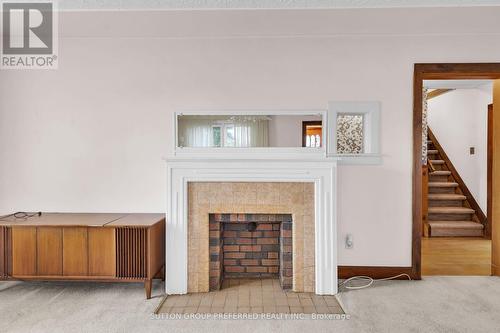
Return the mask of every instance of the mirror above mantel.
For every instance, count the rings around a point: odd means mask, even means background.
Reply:
[[[321,149],[323,145],[323,114],[317,113],[283,114],[266,113],[262,114],[242,113],[220,114],[177,114],[177,148],[233,149],[238,148],[290,148]]]

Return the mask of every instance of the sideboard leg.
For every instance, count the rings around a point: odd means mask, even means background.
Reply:
[[[146,298],[149,299],[151,298],[152,283],[152,279],[147,279],[149,280],[145,280],[144,285],[145,286]]]

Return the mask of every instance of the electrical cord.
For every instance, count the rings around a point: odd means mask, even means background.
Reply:
[[[405,273],[403,273],[398,275],[386,278],[376,279],[373,278],[368,276],[355,276],[347,279],[342,282],[341,285],[345,288],[350,290],[354,290],[363,289],[371,286],[374,282],[391,280],[395,279],[399,277],[405,276],[409,279],[407,280],[412,280],[410,276]],[[357,280],[366,280],[367,282],[366,284],[358,286],[355,286],[349,285],[349,283]]]
[[[21,219],[26,220],[33,217],[42,215],[42,212],[33,213],[21,212],[16,212],[11,214],[5,215],[0,217],[0,221],[7,221],[9,220],[5,220],[10,217],[14,217],[14,219]]]

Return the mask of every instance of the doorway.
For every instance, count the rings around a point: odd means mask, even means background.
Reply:
[[[423,115],[424,105],[424,80],[496,80],[500,79],[500,64],[485,63],[483,64],[416,64],[414,70],[414,93],[413,142],[414,167],[413,176],[413,226],[412,249],[412,269],[413,277],[419,279],[422,274],[422,252],[427,244],[423,244],[422,239],[425,223],[429,219],[428,194],[429,171],[433,173],[436,169],[428,164],[426,158],[424,143],[425,129],[422,125],[424,119]],[[491,257],[487,259],[490,264],[492,276],[500,274],[497,268],[500,260],[499,241],[500,233],[490,226],[494,223],[495,217],[500,216],[500,207],[496,207],[494,198],[496,190],[500,184],[499,180],[494,177],[495,172],[492,167],[489,181],[492,194],[488,196],[490,204],[490,219],[486,225],[485,234],[491,233]],[[493,166],[498,165],[493,154],[496,150],[500,150],[500,141],[491,135],[491,150],[490,155]],[[492,131],[499,124],[492,111],[491,126]],[[495,98],[498,102],[500,96],[500,92],[496,91],[500,88],[498,80],[495,84]],[[489,252],[487,247],[477,246],[485,253]],[[469,210],[464,209],[460,213],[469,214]],[[478,242],[485,238],[478,237]]]

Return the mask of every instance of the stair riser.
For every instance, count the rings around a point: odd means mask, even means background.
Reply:
[[[430,175],[429,177],[429,181],[434,182],[447,182],[448,180],[448,176],[444,175]]]
[[[472,218],[472,214],[439,214],[433,213],[428,216],[429,221],[470,221]]]
[[[454,229],[448,228],[431,228],[431,236],[434,237],[482,237],[483,235],[483,231],[479,229],[476,230],[472,229],[458,229],[452,228]]]
[[[462,207],[463,203],[463,201],[461,200],[429,200],[429,207]]]
[[[455,187],[429,187],[429,193],[434,193],[438,194],[439,193],[444,194],[442,193],[451,194],[455,193]]]

